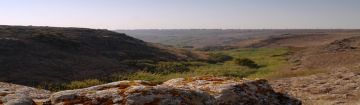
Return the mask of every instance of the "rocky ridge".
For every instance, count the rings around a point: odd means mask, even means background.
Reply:
[[[302,103],[300,101],[287,95],[275,92],[266,80],[252,80],[242,79],[238,80],[234,79],[218,77],[194,77],[192,78],[179,78],[170,80],[162,84],[156,85],[146,81],[122,81],[105,84],[82,89],[70,90],[62,91],[51,94],[50,98],[46,101],[40,102],[36,102],[37,104],[66,105],[80,104],[89,105],[166,105],[250,105],[298,105]],[[9,105],[7,99],[2,97],[2,103]],[[22,97],[24,98],[14,100],[25,100],[24,102],[28,101],[29,97]]]

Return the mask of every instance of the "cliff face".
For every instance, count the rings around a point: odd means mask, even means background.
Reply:
[[[110,105],[114,104],[123,105],[298,105],[302,103],[298,100],[283,94],[274,92],[266,80],[245,80],[247,79],[238,80],[226,78],[210,77],[195,77],[193,78],[179,78],[170,80],[159,85],[155,85],[145,81],[122,81],[86,88],[82,89],[62,91],[54,93],[51,96],[47,101],[39,101],[35,103],[61,105],[85,104],[88,105]],[[15,99],[18,101],[14,101],[4,98],[2,103],[13,102],[21,102],[18,100],[25,100],[29,98],[20,99]]]

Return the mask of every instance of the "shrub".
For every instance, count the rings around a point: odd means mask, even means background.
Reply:
[[[246,58],[239,58],[234,60],[235,64],[242,65],[240,66],[245,66],[251,68],[259,68],[259,65],[254,62],[253,60]]]
[[[66,85],[66,88],[69,89],[75,89],[84,88],[97,85],[99,85],[105,83],[101,81],[96,79],[87,79],[89,80],[79,81],[73,81],[69,84]]]
[[[184,72],[189,70],[188,66],[184,63],[178,62],[158,62],[160,63],[156,64],[154,68],[152,69],[147,70],[154,73],[159,73],[164,74],[176,72]]]
[[[229,61],[233,59],[231,56],[221,53],[210,53],[208,59],[208,63],[212,63],[213,64],[218,63],[222,63],[226,61]]]
[[[68,88],[64,85],[66,84],[60,83],[53,83],[43,82],[45,83],[40,83],[40,84],[36,86],[36,88],[41,89],[43,89],[53,91],[58,91],[65,90]]]

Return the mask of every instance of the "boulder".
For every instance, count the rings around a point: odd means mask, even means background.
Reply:
[[[0,103],[1,103],[5,105],[35,105],[35,103],[29,96],[22,94],[11,94],[7,95],[1,99]]]
[[[50,98],[51,104],[58,105],[87,104],[85,105],[107,105],[111,104],[124,105],[298,105],[302,103],[298,100],[290,97],[286,95],[274,92],[266,80],[251,80],[241,79],[239,80],[227,78],[209,77],[196,77],[192,78],[183,78],[173,79],[158,85],[155,85],[145,81],[122,81],[81,89],[63,91],[52,94]]]
[[[83,89],[71,90],[54,93],[50,98],[52,104],[59,105],[83,104],[92,105],[107,105],[111,104],[126,105],[177,105],[183,104],[188,105],[208,105],[214,102],[214,98],[208,94],[203,92],[198,92],[190,90],[187,90],[172,88],[166,86],[158,85],[157,86],[153,85],[148,82],[144,81],[121,81],[119,82],[115,82]]]
[[[7,105],[30,105],[34,104],[34,100],[37,103],[42,103],[49,97],[50,97],[51,92],[46,90],[38,89],[31,87],[24,86],[20,85],[12,84],[8,83],[0,82],[0,105],[4,104]]]
[[[163,85],[170,86],[168,87],[183,89],[196,90],[208,93],[213,96],[216,100],[216,105],[300,105],[302,101],[290,97],[284,94],[274,92],[273,88],[268,84],[267,80],[262,79],[256,80],[241,79],[237,79],[213,77],[196,77],[192,78],[185,79],[183,78],[173,79],[163,83]]]

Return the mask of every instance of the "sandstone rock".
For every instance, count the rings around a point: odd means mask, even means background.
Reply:
[[[35,102],[29,97],[25,95],[21,94],[9,94],[11,95],[7,95],[1,99],[1,103],[3,103],[5,105],[35,105]]]
[[[297,100],[280,93],[275,93],[267,82],[266,80],[236,80],[227,78],[205,77],[198,77],[185,79],[183,78],[173,79],[159,85],[154,85],[145,81],[122,81],[81,89],[63,91],[52,94],[50,98],[51,104],[60,105],[84,104],[89,105],[106,105],[110,104],[125,105],[250,105],[297,105],[302,103]]]
[[[108,84],[93,87],[82,89],[75,90],[71,90],[59,92],[53,94],[50,99],[53,104],[60,105],[79,104],[102,105],[114,104],[125,105],[144,105],[148,104],[153,105],[153,104],[158,105],[178,105],[182,104],[187,105],[208,105],[213,103],[214,99],[209,94],[205,93],[197,92],[189,90],[185,90],[177,89],[159,85],[155,86],[148,83],[144,81],[119,81],[121,82],[116,82]]]
[[[50,97],[51,92],[46,90],[43,90],[25,86],[13,84],[8,83],[0,82],[0,105],[2,104],[9,105],[29,105],[34,104],[33,100],[38,103],[43,103],[42,100],[46,100],[49,96]]]
[[[46,90],[38,89],[31,87],[24,86],[20,85],[12,84],[8,83],[0,82],[0,98],[1,98],[9,94],[21,94],[31,97],[33,99],[45,99],[49,97],[50,97],[51,92]]]
[[[1,89],[0,90],[0,96],[5,96],[9,94],[11,94],[15,93],[9,90],[11,89],[3,88]]]
[[[183,78],[170,80],[162,84],[171,87],[183,89],[198,90],[211,94],[216,100],[216,105],[297,105],[302,103],[300,101],[282,94],[274,92],[270,85],[268,84],[266,80],[236,80],[228,78],[204,77],[194,77],[196,78],[182,79]]]

